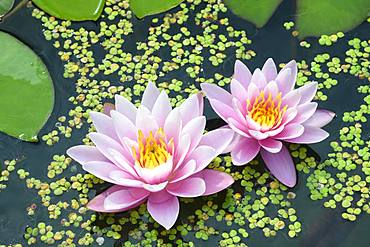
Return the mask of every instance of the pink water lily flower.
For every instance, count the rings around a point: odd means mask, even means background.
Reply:
[[[297,77],[297,66],[295,61],[290,62],[278,73],[274,61],[270,58],[265,63],[262,70],[256,69],[252,75],[249,69],[241,62],[236,60],[234,75],[230,86],[231,94],[225,90],[215,85],[206,83],[200,84],[208,99],[213,109],[229,126],[237,134],[230,147],[232,160],[235,165],[243,165],[249,162],[260,153],[266,165],[272,174],[285,185],[292,187],[296,184],[296,170],[288,150],[282,142],[297,143],[317,143],[327,138],[329,134],[320,128],[332,121],[335,113],[325,110],[317,109],[318,104],[312,101],[317,90],[317,82],[311,82],[299,88],[294,89]]]
[[[115,108],[111,106],[110,115],[92,111],[90,115],[97,132],[88,134],[95,146],[88,146],[84,145],[72,147],[67,151],[68,155],[81,164],[84,170],[114,185],[107,190],[90,201],[87,206],[89,209],[101,212],[119,212],[133,208],[147,201],[147,208],[150,214],[156,221],[167,229],[173,226],[179,214],[179,202],[178,197],[193,197],[209,195],[220,191],[231,185],[234,181],[232,177],[226,173],[204,168],[230,144],[234,134],[231,129],[218,129],[204,134],[206,120],[203,114],[203,99],[201,94],[191,96],[179,107],[172,109],[168,96],[164,90],[160,93],[153,83],[149,83],[143,95],[141,105],[137,108],[129,101],[121,96],[115,96]]]

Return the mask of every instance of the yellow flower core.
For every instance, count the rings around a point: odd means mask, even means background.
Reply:
[[[287,105],[281,107],[282,104],[281,93],[280,91],[274,100],[271,95],[273,94],[269,93],[267,99],[263,90],[254,100],[252,104],[250,100],[247,100],[247,105],[248,115],[257,123],[263,128],[272,128],[277,123],[281,121],[282,117],[286,111]]]
[[[173,138],[166,145],[165,139],[166,141],[166,136],[162,128],[159,128],[154,135],[151,130],[148,137],[144,137],[143,133],[140,129],[138,132],[138,139],[137,137],[138,145],[138,150],[134,147],[132,148],[133,156],[135,160],[135,164],[140,166],[146,168],[152,169],[166,162],[171,156],[170,152],[167,152],[169,148],[173,147]]]

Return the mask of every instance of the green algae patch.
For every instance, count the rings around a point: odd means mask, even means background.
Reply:
[[[37,141],[37,134],[49,117],[53,108],[54,100],[54,92],[52,80],[46,67],[39,57],[29,48],[17,39],[6,33],[0,31],[0,42],[2,46],[2,52],[0,58],[0,129],[2,132],[25,141],[29,141],[33,142]]]
[[[146,0],[130,0],[130,5],[131,9],[138,18],[142,18],[146,16],[161,13],[171,9],[175,7],[180,4],[184,0],[154,0],[150,1],[150,3]]]
[[[297,0],[297,18],[296,22],[299,33],[299,37],[303,38],[309,36],[319,36],[323,34],[334,33],[341,31],[347,31],[362,23],[367,17],[370,10],[370,1],[366,0],[353,0],[349,1],[343,0],[328,0],[324,1],[320,0]]]
[[[105,0],[87,0],[89,1],[81,0],[52,0],[54,1],[46,0],[31,0],[34,4],[47,13],[60,19],[77,21],[92,20],[97,20],[100,16],[104,7]]]

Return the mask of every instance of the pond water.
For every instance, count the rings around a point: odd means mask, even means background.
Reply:
[[[277,231],[275,237],[266,237],[260,228],[250,229],[247,224],[243,226],[233,225],[228,227],[224,221],[218,222],[213,218],[206,221],[206,225],[214,227],[220,234],[210,234],[207,241],[195,237],[196,230],[192,229],[186,236],[176,235],[176,239],[182,239],[187,242],[193,241],[196,246],[216,246],[222,238],[221,233],[234,229],[245,228],[250,236],[241,240],[249,246],[342,246],[368,246],[370,239],[369,233],[370,221],[366,212],[358,215],[355,222],[344,220],[341,214],[346,211],[340,205],[334,209],[323,207],[324,200],[310,200],[310,191],[306,185],[308,176],[312,175],[314,168],[308,173],[298,172],[298,185],[289,191],[294,192],[297,198],[291,200],[302,229],[294,238],[289,237],[287,228]],[[272,57],[276,63],[285,63],[291,59],[304,60],[309,64],[317,54],[329,53],[332,57],[337,56],[344,60],[349,40],[357,37],[365,41],[369,39],[369,23],[365,23],[349,32],[333,46],[328,47],[319,45],[316,38],[305,39],[312,44],[309,50],[300,46],[300,41],[283,27],[283,23],[294,18],[294,1],[284,1],[264,28],[258,30],[250,23],[234,15],[229,10],[224,15],[229,18],[230,25],[237,30],[247,31],[247,38],[253,41],[247,48],[255,52],[256,56],[249,60],[243,60],[252,69],[261,67],[267,58]],[[74,243],[88,231],[79,227],[63,226],[60,220],[76,210],[69,208],[61,210],[61,215],[55,219],[49,219],[49,209],[42,205],[38,190],[27,188],[25,180],[20,178],[14,171],[10,176],[5,189],[0,192],[0,244],[8,245],[19,243],[27,246],[27,240],[23,237],[27,226],[35,227],[40,222],[52,225],[54,231],[71,229],[77,236]],[[56,128],[59,116],[68,116],[68,112],[75,107],[67,100],[72,96],[77,96],[75,80],[81,76],[77,74],[71,78],[63,77],[65,62],[59,58],[58,51],[53,45],[53,41],[46,41],[41,21],[31,16],[34,8],[23,8],[0,24],[0,29],[17,37],[35,51],[45,63],[53,80],[55,92],[55,104],[52,115],[39,134],[40,138]],[[88,130],[88,125],[84,124],[81,129],[74,130],[71,138],[60,137],[60,141],[51,146],[42,141],[38,143],[26,143],[0,133],[0,161],[17,159],[16,170],[25,169],[33,178],[50,183],[64,177],[68,179],[72,176],[83,172],[79,165],[73,162],[59,175],[52,179],[48,177],[48,167],[55,153],[61,155],[70,147],[81,143]],[[339,139],[339,129],[350,124],[342,122],[343,112],[357,110],[363,102],[364,94],[359,94],[357,88],[361,85],[368,85],[369,81],[346,73],[331,73],[331,77],[337,80],[339,84],[328,90],[322,90],[327,96],[327,101],[319,101],[320,107],[336,112],[337,116],[325,129],[332,135],[320,144],[310,145],[311,151],[323,161],[332,150],[330,142]],[[125,36],[125,42],[122,48],[125,52],[137,52],[136,42],[147,42],[148,32],[153,17],[164,19],[164,13],[142,20],[130,19],[133,25],[133,32]],[[221,65],[215,66],[205,59],[201,66],[203,70],[201,76],[205,78],[212,78],[216,72],[230,78],[235,60],[235,52],[227,51],[227,58],[223,60]],[[188,85],[194,84],[199,88],[199,84],[185,72],[185,68],[180,68],[159,78],[156,83],[177,79]],[[180,219],[175,226],[185,223],[188,216],[194,214],[194,210],[200,208],[205,203],[205,199],[197,199],[192,203],[181,203]],[[138,227],[125,224],[121,232],[123,238],[115,240],[104,235],[104,246],[119,246],[128,239],[128,231]],[[69,202],[74,198],[79,198],[76,190],[69,189],[61,196],[50,195],[54,204],[60,200]],[[80,27],[99,32],[98,22],[81,22],[72,26],[75,31]],[[116,73],[108,75],[99,74],[96,80],[109,80],[112,85],[119,85],[120,76]],[[98,43],[92,47],[96,60],[100,61],[107,53]],[[182,24],[194,35],[202,30],[191,21]],[[270,205],[264,210],[274,218],[281,205]],[[367,123],[362,123],[362,137],[366,142],[369,137],[369,127]],[[208,120],[217,118],[207,101],[205,111]],[[157,53],[163,60],[170,59],[169,50],[163,49]],[[226,193],[224,191],[214,202],[221,206]],[[30,215],[26,211],[32,204],[36,205],[35,213]],[[162,232],[163,228],[156,229],[151,222],[143,232],[155,229]],[[243,189],[237,181],[233,188],[243,194]],[[324,168],[331,174],[339,173],[334,167]],[[136,83],[133,79],[121,84],[129,87]],[[43,246],[48,244],[39,240],[34,246]],[[93,212],[88,211],[83,217],[86,221]],[[95,194],[95,188],[89,191],[90,200]],[[213,128],[215,121],[208,121],[208,128]],[[360,167],[350,173],[361,174]],[[127,212],[115,218],[129,217]],[[262,186],[255,182],[254,191]],[[105,224],[93,223],[103,228]],[[91,246],[99,246],[95,240]],[[111,98],[101,100],[112,102]],[[179,11],[178,7],[169,12]],[[171,32],[175,33],[179,31],[174,28]],[[94,239],[100,236],[93,233]],[[176,240],[167,240],[168,244]],[[51,245],[56,246],[60,241]],[[316,79],[312,75],[309,79]],[[182,91],[183,95],[188,95]]]

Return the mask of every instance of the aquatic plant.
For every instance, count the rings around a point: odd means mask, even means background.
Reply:
[[[317,91],[317,82],[312,82],[294,90],[297,77],[297,66],[295,61],[290,61],[278,74],[274,61],[270,58],[265,63],[262,70],[256,69],[253,74],[249,70],[242,62],[236,60],[234,75],[230,85],[231,93],[213,84],[205,83],[200,85],[206,94],[213,109],[228,125],[236,134],[230,149],[233,162],[237,166],[247,164],[260,153],[267,167],[276,178],[287,186],[292,187],[296,184],[296,175],[295,166],[287,148],[283,145],[283,141],[291,143],[318,143],[330,135],[321,128],[332,120],[335,114],[327,110],[317,109],[318,103],[311,102]]]

